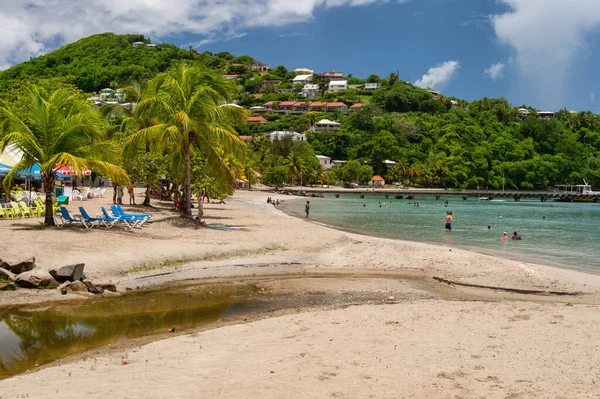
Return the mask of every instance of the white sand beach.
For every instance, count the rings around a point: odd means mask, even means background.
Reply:
[[[167,210],[154,209],[153,223],[140,230],[38,229],[36,220],[0,222],[1,258],[13,261],[35,255],[39,267],[50,268],[84,261],[87,274],[91,279],[117,281],[120,292],[183,280],[261,276],[338,275],[356,278],[354,283],[337,284],[307,279],[290,280],[276,288],[284,290],[293,285],[295,292],[357,292],[363,290],[380,297],[382,302],[312,308],[272,314],[255,320],[204,331],[191,332],[128,349],[128,365],[122,365],[123,352],[105,349],[94,355],[96,367],[90,368],[90,357],[52,364],[0,382],[0,398],[95,397],[195,398],[200,397],[255,398],[329,397],[336,398],[391,398],[414,397],[467,398],[600,397],[600,334],[596,328],[600,319],[600,276],[488,256],[455,248],[377,238],[342,232],[288,216],[265,202],[270,193],[243,191],[226,201],[226,205],[207,205],[207,222],[240,226],[243,230],[225,231],[183,225],[175,214]],[[66,299],[55,290],[0,292],[0,305]],[[526,290],[582,293],[574,296],[536,295],[443,284],[433,277],[460,283]],[[394,286],[392,301],[386,276],[409,276],[417,281]],[[71,203],[70,210],[82,204],[93,214],[110,198]]]

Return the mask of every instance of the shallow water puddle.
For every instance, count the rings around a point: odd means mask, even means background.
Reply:
[[[0,308],[0,380],[49,362],[98,347],[120,339],[141,337],[174,328],[178,330],[200,326],[222,320],[232,319],[245,315],[260,313],[284,307],[284,303],[273,301],[264,290],[249,285],[218,285],[153,291],[135,291],[119,297],[64,302],[42,307],[28,306]]]

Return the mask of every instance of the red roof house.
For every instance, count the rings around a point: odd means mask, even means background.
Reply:
[[[268,122],[264,117],[260,116],[251,116],[253,117],[248,117],[246,120],[246,122],[253,123],[266,123]]]

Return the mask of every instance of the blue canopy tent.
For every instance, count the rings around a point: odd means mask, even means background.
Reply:
[[[5,176],[6,176],[11,169],[12,169],[12,167],[4,164],[0,163],[0,176],[4,177]]]

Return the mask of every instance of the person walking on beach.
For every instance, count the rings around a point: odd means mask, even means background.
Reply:
[[[453,220],[452,213],[453,212],[447,211],[447,213],[445,217],[445,229],[449,231],[453,230],[451,225]]]
[[[115,183],[113,183],[113,204],[117,204],[117,193],[118,189],[117,188],[117,184]]]
[[[116,188],[117,192],[116,197],[117,195],[117,203],[121,205],[122,205],[123,189],[122,185],[117,185]]]
[[[305,210],[305,214],[306,214],[305,218],[308,218],[309,217],[310,207],[310,201],[306,201]]]
[[[129,204],[132,205],[136,205],[135,200],[134,186],[133,183],[131,183],[127,186],[127,190],[129,195]]]

